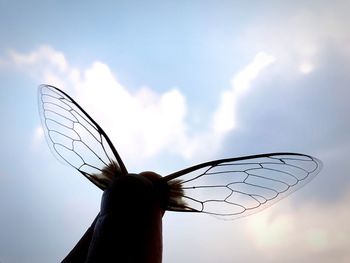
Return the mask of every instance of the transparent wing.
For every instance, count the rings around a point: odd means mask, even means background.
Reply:
[[[269,206],[303,186],[308,182],[320,171],[322,164],[318,159],[304,154],[288,153],[271,153],[265,154],[218,160],[197,165],[177,172],[164,177],[163,180],[167,182],[170,190],[170,198],[167,209],[173,211],[196,212],[201,212],[211,214],[224,219],[232,219],[248,215],[261,210]]]
[[[107,135],[97,123],[67,94],[55,87],[48,85],[41,85],[38,92],[39,98],[39,107],[41,118],[47,141],[54,155],[60,160],[70,165],[76,169],[101,189],[105,189],[113,179],[116,174],[106,172],[106,170],[120,171],[120,174],[125,175],[127,171],[120,157]]]

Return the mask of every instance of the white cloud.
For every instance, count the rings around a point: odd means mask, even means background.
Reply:
[[[238,37],[237,41],[242,50],[252,52],[259,50],[263,50],[273,53],[283,65],[288,65],[290,73],[294,69],[298,71],[302,74],[307,74],[318,67],[320,56],[327,50],[333,50],[340,53],[344,56],[350,57],[350,31],[347,29],[350,22],[350,17],[346,12],[349,8],[349,1],[337,1],[330,5],[314,5],[306,6],[301,9],[293,10],[288,10],[287,14],[282,12],[280,13],[280,17],[273,16],[269,17],[262,15],[260,24],[246,29],[244,33]]]
[[[234,76],[231,81],[232,87],[230,90],[224,91],[221,95],[221,101],[219,106],[213,116],[213,121],[212,125],[214,132],[218,134],[223,135],[234,129],[236,124],[236,118],[235,114],[236,110],[235,106],[239,98],[241,98],[244,94],[249,88],[253,80],[258,77],[262,70],[268,66],[275,61],[275,57],[264,52],[259,52],[255,57],[251,63],[249,64]]]
[[[184,133],[186,110],[185,98],[178,89],[174,88],[162,94],[157,94],[149,88],[143,87],[133,94],[120,84],[108,67],[108,66],[100,62],[95,62],[92,66],[83,72],[83,77],[75,87],[77,101],[81,102],[89,111],[95,113],[94,115],[108,133],[113,135],[118,145],[124,153],[141,158],[146,158],[155,155],[168,148],[176,148],[176,144],[181,143]]]
[[[256,247],[260,249],[273,248],[279,248],[285,246],[287,239],[283,238],[289,235],[296,231],[292,216],[284,214],[279,215],[275,218],[270,218],[268,214],[263,214],[258,217],[254,217],[253,220],[249,221],[248,230]]]
[[[9,54],[13,62],[18,66],[32,66],[30,65],[36,66],[39,64],[47,63],[51,66],[55,67],[61,72],[66,71],[68,66],[64,54],[55,50],[49,46],[43,44],[38,50],[30,52],[29,54],[21,54],[13,50],[10,51]]]
[[[349,262],[350,258],[348,251],[350,231],[350,225],[347,223],[350,216],[348,205],[350,201],[350,190],[349,192],[336,202],[326,204],[309,202],[304,204],[300,204],[297,209],[289,199],[283,200],[283,213],[278,213],[277,209],[265,211],[257,216],[253,216],[246,220],[246,231],[247,235],[251,241],[251,245],[262,254],[264,258],[269,259],[274,263],[281,259],[285,259],[284,262],[303,262],[303,257],[311,253],[314,254],[314,262]],[[337,251],[336,256],[333,252]]]
[[[80,69],[72,67],[62,52],[57,51],[48,46],[43,46],[27,54],[22,54],[12,50],[9,54],[10,61],[16,66],[28,72],[41,81],[59,87],[72,94],[72,97],[96,119],[116,144],[118,150],[131,159],[139,158],[141,159],[148,158],[166,151],[181,155],[185,158],[210,158],[220,147],[222,141],[226,134],[235,128],[235,103],[245,92],[250,86],[252,81],[257,78],[261,71],[274,61],[274,57],[263,52],[258,53],[252,62],[235,75],[232,81],[232,88],[222,92],[220,104],[213,112],[211,125],[207,130],[197,133],[193,132],[186,121],[187,111],[186,98],[176,86],[161,94],[154,91],[149,87],[140,87],[137,91],[132,93],[118,81],[115,75],[105,63],[96,61],[85,69]],[[38,138],[38,129],[33,137]]]
[[[261,71],[275,61],[276,59],[275,57],[271,55],[264,52],[258,52],[255,57],[253,61],[237,74],[236,74],[232,80],[232,83],[233,89],[236,93],[240,94],[242,93],[248,89],[251,83],[258,75]]]
[[[15,66],[23,69],[30,73],[33,77],[46,80],[53,77],[52,73],[54,72],[59,75],[66,74],[69,69],[68,67],[68,63],[63,53],[55,50],[51,47],[47,45],[42,45],[37,49],[27,54],[20,53],[15,50],[10,50],[8,53],[9,59]]]

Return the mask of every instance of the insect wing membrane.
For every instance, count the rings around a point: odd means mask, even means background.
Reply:
[[[303,186],[308,182],[320,171],[322,164],[318,159],[304,154],[288,153],[273,153],[218,160],[194,166],[169,175],[163,179],[168,183],[170,190],[170,198],[168,209],[172,211],[201,212],[211,214],[219,217],[223,219],[232,219],[248,215],[259,211],[269,206]]]
[[[60,160],[72,166],[80,172],[101,189],[105,189],[117,174],[116,171],[120,174],[127,174],[127,171],[122,161],[107,135],[97,123],[67,94],[55,87],[48,85],[41,85],[39,88],[39,107],[41,118],[47,141],[54,155]]]

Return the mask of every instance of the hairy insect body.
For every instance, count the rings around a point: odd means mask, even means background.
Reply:
[[[145,171],[140,173],[139,175],[131,174],[133,176],[141,176],[147,178],[154,186],[155,193],[161,205],[161,207],[164,211],[169,208],[185,209],[186,205],[183,197],[184,195],[184,191],[181,185],[182,180],[176,179],[166,182],[162,180],[160,175],[154,172],[149,171]],[[97,177],[101,178],[105,178],[105,180],[108,184],[112,183],[113,179],[119,177],[121,173],[119,166],[114,162],[103,168],[101,174],[95,175]]]
[[[150,179],[145,176],[134,174],[116,177],[114,180],[104,192],[101,203],[100,213],[96,222],[86,262],[90,263],[97,262],[109,262],[108,259],[120,258],[120,262],[161,262],[162,254],[162,217],[164,213],[158,191],[159,191]]]
[[[99,178],[99,182],[102,183],[100,184],[106,187],[114,180],[114,178],[118,177],[122,175],[120,168],[113,160],[111,163],[104,167],[101,171],[101,173],[97,174],[96,173],[92,174],[92,177]]]
[[[173,179],[175,180],[168,181],[167,183],[169,191],[168,192],[168,199],[167,208],[172,209],[177,209],[175,208],[186,210],[186,203],[184,199],[184,190],[182,187],[182,180],[178,179]]]

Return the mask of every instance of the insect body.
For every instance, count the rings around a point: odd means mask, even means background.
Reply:
[[[58,159],[72,166],[98,187],[105,191],[104,196],[114,195],[118,198],[111,198],[123,208],[117,217],[121,224],[127,222],[120,219],[123,213],[131,213],[130,219],[139,214],[134,209],[128,210],[128,205],[124,205],[117,200],[122,200],[147,213],[143,208],[148,207],[159,216],[155,219],[152,214],[143,224],[153,221],[161,223],[161,215],[165,210],[174,211],[211,214],[223,219],[231,219],[251,214],[267,207],[309,182],[320,170],[322,165],[318,159],[308,155],[288,152],[263,154],[217,160],[196,165],[163,177],[151,172],[146,172],[139,175],[130,175],[111,141],[103,130],[69,95],[55,87],[48,85],[40,85],[39,90],[39,100],[41,117],[46,137],[52,151]],[[101,212],[97,225],[101,225],[101,215],[108,207],[109,202],[102,203]],[[119,189],[117,194],[110,189]],[[141,202],[140,208],[136,205]]]

